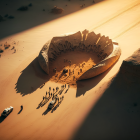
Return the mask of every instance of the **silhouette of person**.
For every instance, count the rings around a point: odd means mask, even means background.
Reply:
[[[49,87],[49,90],[51,90],[51,87]]]
[[[53,94],[55,90],[53,87]]]
[[[64,97],[65,96],[62,96],[62,101]]]
[[[46,94],[47,96],[47,92],[46,90]]]
[[[23,110],[23,105],[21,105],[21,110]]]

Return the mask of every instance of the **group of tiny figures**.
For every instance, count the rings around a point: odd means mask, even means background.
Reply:
[[[59,89],[59,87],[57,87],[55,88],[57,89],[53,88],[53,93],[51,92],[50,94],[51,88],[50,86],[49,88],[49,92],[46,91],[46,96],[48,93],[50,98],[51,96],[53,100],[55,98],[57,97],[57,94],[55,94]],[[67,84],[63,85],[62,84],[61,89],[58,93],[61,94],[64,89],[65,87],[66,89],[66,85]],[[44,97],[43,95],[43,100],[46,99],[45,95]],[[71,85],[68,85],[68,90],[70,86]],[[55,93],[55,91],[56,91],[56,92]],[[61,98],[61,97],[60,96],[60,98]],[[59,99],[58,100],[59,102]]]
[[[80,72],[79,70],[78,75],[81,73],[82,73],[82,68],[84,67],[85,63],[82,63],[82,65],[79,64]],[[65,59],[64,57],[64,63],[67,62],[70,64],[71,67],[71,60]],[[74,74],[74,70],[73,68],[72,72],[70,68],[68,74],[69,72],[69,76],[72,76],[70,75]],[[56,73],[56,68],[54,68],[53,71],[54,72]],[[73,78],[74,81],[76,79],[74,75]],[[55,76],[55,79],[58,75],[57,73]],[[75,66],[74,69],[76,66],[75,64]],[[65,66],[64,67],[65,69]]]
[[[37,108],[38,110],[41,106],[42,108],[52,97],[52,100],[56,99],[54,100],[58,101],[58,105],[63,101],[64,97],[65,96],[63,96],[59,98],[58,95],[59,94],[60,96],[66,87],[66,83],[65,85],[62,85],[60,91],[58,86],[57,88],[56,86],[56,90],[55,88],[53,88],[53,92],[54,93],[50,92],[51,91],[51,87],[49,87],[49,91],[48,92],[46,90],[46,94],[47,95],[43,96],[43,99],[39,104]],[[68,85],[68,88],[65,92],[66,94],[69,89],[70,85]]]

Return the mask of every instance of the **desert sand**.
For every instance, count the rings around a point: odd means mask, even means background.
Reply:
[[[140,40],[139,41],[140,31],[140,1],[138,0],[98,0],[94,0],[95,4],[92,0],[86,0],[82,1],[78,0],[72,1],[74,0],[67,1],[61,0],[47,1],[41,0],[29,1],[27,0],[20,2],[16,0],[8,0],[4,1],[0,1],[0,14],[5,20],[0,22],[0,46],[5,50],[1,53],[0,62],[0,112],[2,113],[6,107],[13,106],[15,110],[4,119],[0,116],[0,140],[22,140],[27,139],[31,140],[38,139],[56,140],[81,139],[85,140],[89,139],[135,139],[140,137],[139,132],[139,127],[140,123],[139,119],[140,115],[139,108],[139,88],[134,88],[138,83],[130,85],[126,82],[124,87],[122,87],[123,83],[121,79],[122,75],[119,76],[119,80],[115,80],[114,76],[117,76],[123,61],[139,48]],[[51,86],[51,93],[53,88],[60,87],[64,84],[46,79],[48,77],[44,71],[39,66],[37,59],[39,52],[45,43],[52,37],[71,32],[75,32],[86,29],[99,33],[117,41],[121,47],[122,53],[119,59],[110,69],[98,76],[90,79],[76,82],[74,87],[70,87],[68,90],[68,84],[60,96],[59,97],[65,96],[58,108],[52,112],[47,110],[48,104],[51,100],[51,98],[43,107],[37,108]],[[74,57],[78,56],[78,60],[80,61],[79,57],[85,56],[90,65],[92,56],[85,54],[72,54],[68,53],[69,57]],[[55,14],[51,13],[51,9],[55,6],[63,8],[65,10],[60,14]],[[31,2],[32,4],[27,11],[17,11],[17,9],[23,5],[29,5]],[[5,49],[4,46],[5,43],[10,44],[9,48]],[[14,16],[14,18],[3,17],[7,14],[10,16]],[[62,55],[59,59],[64,59]],[[23,104],[23,110],[20,108]],[[55,61],[54,65],[58,65]],[[83,57],[82,61],[86,60]],[[84,3],[86,5],[81,7]]]

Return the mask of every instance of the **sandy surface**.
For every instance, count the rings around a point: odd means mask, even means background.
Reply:
[[[71,86],[72,87],[77,87],[76,81],[77,81],[82,74],[95,65],[99,62],[100,62],[99,58],[95,55],[94,56],[93,52],[90,53],[77,51],[72,52],[74,51],[70,52],[62,53],[56,60],[51,62],[50,65],[49,71],[50,79],[48,80],[53,81],[59,83],[67,84]],[[64,69],[68,70],[68,72],[64,74],[63,71]],[[56,72],[52,71],[56,68]]]
[[[13,111],[8,117],[4,119],[0,116],[0,139],[4,140],[8,139],[12,140],[32,139],[65,140],[73,138],[73,135],[79,134],[78,131],[85,121],[91,110],[94,110],[96,104],[100,103],[99,100],[107,92],[105,92],[108,87],[108,81],[118,72],[123,60],[132,54],[136,50],[139,48],[140,40],[139,41],[140,31],[140,0],[106,0],[93,4],[91,0],[79,1],[48,1],[41,1],[35,0],[25,1],[22,3],[15,0],[11,1],[7,0],[0,2],[1,15],[3,16],[7,13],[16,17],[12,19],[5,18],[7,20],[0,22],[0,44],[4,45],[7,41],[11,46],[2,53],[1,52],[0,63],[0,113],[5,108],[11,105],[15,108]],[[64,96],[64,99],[56,110],[52,112],[47,110],[48,103],[51,99],[43,106],[37,109],[38,106],[46,94],[51,86],[51,93],[53,88],[59,87],[60,90],[63,83],[57,83],[50,80],[39,66],[36,58],[38,55],[40,50],[46,42],[54,36],[55,36],[70,32],[75,32],[79,30],[83,30],[87,29],[96,33],[100,33],[116,40],[119,44],[122,50],[122,54],[118,61],[108,70],[102,74],[92,79],[76,82],[76,88],[70,87],[68,90],[68,84],[60,96],[59,97]],[[92,56],[85,54],[70,54],[68,55],[64,54],[70,59],[74,58],[79,55],[78,60],[85,61],[89,61]],[[64,9],[64,12],[60,15],[54,15],[49,12],[55,5]],[[114,128],[111,134],[111,137],[107,137],[108,138],[115,139],[116,135],[121,137],[121,133],[114,133],[123,126],[115,124]],[[87,139],[99,138],[100,132],[103,132],[110,136],[110,131],[113,127],[110,127],[105,131],[99,127],[96,137],[92,136]],[[27,11],[17,11],[18,8],[23,5],[28,5],[30,2],[34,5]],[[136,127],[133,125],[129,128],[127,124],[122,127],[128,130],[126,135],[131,135],[132,126]],[[102,126],[102,120],[101,120],[95,117],[93,118],[98,120],[96,126]],[[80,5],[85,3],[85,8],[80,9]],[[21,104],[23,106],[23,110],[19,113]],[[55,62],[54,67],[57,67],[59,63]],[[100,106],[104,106],[105,102],[101,102]],[[134,117],[131,115],[133,119],[138,117],[136,113]],[[82,135],[77,138],[86,139]],[[63,55],[58,59],[63,60]],[[118,100],[119,100],[120,95],[116,95]],[[63,68],[64,63],[59,65]],[[124,117],[130,115],[125,113]],[[119,123],[123,124],[124,119]],[[130,116],[127,121],[131,121]],[[112,114],[117,117],[118,114]],[[121,109],[121,105],[117,107]],[[92,131],[90,128],[88,131]],[[81,55],[82,59],[79,58]],[[14,53],[15,48],[16,52]]]

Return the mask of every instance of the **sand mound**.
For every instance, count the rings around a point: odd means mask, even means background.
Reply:
[[[63,9],[56,6],[54,6],[54,7],[51,11],[51,13],[57,14],[61,14],[64,10]]]
[[[120,71],[121,69],[121,72],[125,74],[126,73],[130,73],[135,75],[140,76],[140,48],[136,51],[129,57],[123,61],[122,65]]]
[[[69,69],[69,74],[67,75],[63,75],[65,76],[64,81],[68,78],[69,78],[74,81],[91,78],[100,74],[107,70],[110,66],[114,64],[119,57],[121,53],[120,49],[117,42],[113,41],[107,37],[99,35],[101,34],[96,34],[93,32],[88,33],[90,32],[87,30],[82,31],[84,32],[79,32],[58,37],[54,37],[45,44],[41,50],[38,57],[38,60],[41,67],[46,73],[50,75],[50,70],[51,72],[53,68],[54,69],[55,75],[53,79],[57,79],[57,81],[61,81],[60,80],[63,76],[62,71],[63,73],[63,68],[65,68]],[[66,58],[69,54],[66,56],[60,59],[59,60],[56,65],[61,61],[61,63],[59,67],[62,69],[58,68],[52,67],[54,61],[58,60],[58,57],[60,54],[64,54],[70,52],[71,52],[71,57]],[[84,59],[84,53],[88,54],[92,54],[92,56],[90,55],[90,57],[86,62],[82,59]],[[80,62],[76,62],[75,60],[76,59]],[[64,67],[62,67],[62,66],[65,62]],[[76,56],[74,52],[76,52],[77,56]],[[81,51],[81,55],[79,57],[79,55]],[[80,59],[84,61],[81,62]],[[88,57],[86,56],[85,56],[86,59]],[[91,57],[91,61],[89,60]]]

